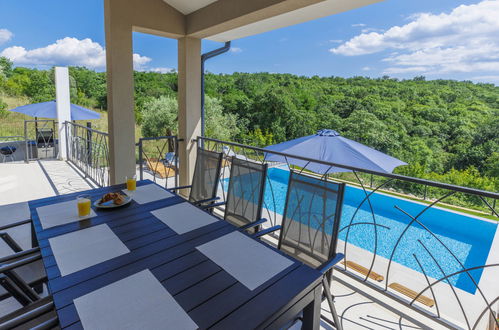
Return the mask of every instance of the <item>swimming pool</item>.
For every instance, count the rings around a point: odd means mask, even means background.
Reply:
[[[417,219],[436,235],[452,252],[466,268],[485,265],[494,236],[497,228],[497,224],[439,208],[434,207],[427,210]],[[414,222],[401,239],[393,257],[394,261],[421,273],[421,268],[413,255],[417,257],[426,274],[431,277],[439,279],[460,270],[461,266],[447,250],[427,231]],[[371,203],[375,216],[376,223],[386,227],[377,226],[378,238],[376,254],[389,259],[397,241],[411,219],[406,215],[394,207],[397,206],[414,217],[426,206],[419,203],[380,193],[375,193],[370,196]],[[280,168],[271,168],[268,172],[268,181],[265,189],[264,202],[264,207],[273,212],[283,214],[289,175],[289,170]],[[347,226],[351,223],[367,222],[372,223],[373,219],[370,208],[367,202],[355,213],[359,205],[365,197],[364,190],[347,185],[345,192],[340,228]],[[374,225],[358,225],[350,227],[348,235],[348,243],[374,253],[375,245]],[[463,290],[474,294],[476,289],[467,274],[463,273],[449,278],[449,283]],[[475,270],[470,273],[478,284],[483,270]],[[340,231],[339,238],[344,241],[347,237],[347,229]],[[418,240],[426,246],[431,255],[422,247]],[[227,178],[224,183],[224,190],[227,189]],[[438,261],[440,268],[434,260]]]

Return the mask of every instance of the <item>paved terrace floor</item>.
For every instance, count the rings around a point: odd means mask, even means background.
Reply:
[[[418,314],[388,299],[384,296],[337,272],[332,285],[332,292],[336,296],[335,303],[345,329],[436,329],[443,327],[424,318]],[[15,203],[46,197],[91,189],[95,187],[93,183],[85,178],[75,167],[63,161],[45,159],[27,164],[21,162],[0,164],[0,206]],[[9,233],[19,242],[23,248],[28,248],[30,244],[30,238],[29,225],[9,230]],[[11,298],[0,302],[0,316],[5,314],[21,306]],[[0,241],[0,257],[11,253],[3,241]],[[322,306],[322,314],[331,319],[328,305],[325,300]],[[323,322],[321,329],[332,329],[327,323]],[[292,328],[299,329],[299,323]]]

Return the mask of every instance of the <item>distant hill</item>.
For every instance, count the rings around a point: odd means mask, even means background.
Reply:
[[[317,129],[326,128],[335,129],[345,136],[407,161],[411,165],[397,170],[404,174],[435,179],[495,191],[499,189],[499,88],[491,84],[477,84],[466,81],[438,80],[426,81],[424,77],[417,77],[411,80],[399,80],[388,77],[375,79],[360,77],[349,78],[331,77],[306,77],[287,74],[253,73],[236,73],[232,74],[206,74],[206,94],[220,100],[225,112],[237,114],[239,131],[236,140],[255,145],[266,145],[314,133]],[[19,67],[13,69],[8,60],[0,59],[0,95],[30,98],[34,103],[54,99],[55,95],[52,70],[38,70]],[[106,110],[106,89],[105,74],[82,68],[71,67],[70,71],[72,100],[75,104]],[[135,72],[135,97],[137,118],[140,124],[143,105],[149,100],[163,95],[176,97],[177,87],[177,73]]]

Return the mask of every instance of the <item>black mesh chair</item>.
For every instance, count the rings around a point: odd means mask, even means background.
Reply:
[[[2,162],[6,162],[6,161],[8,158],[12,160],[10,161],[14,161],[15,160],[14,153],[16,152],[17,148],[14,146],[5,146],[1,148],[0,149],[0,153],[2,156]]]
[[[51,128],[41,128],[36,130],[36,136],[37,144],[39,148],[44,148],[53,147],[54,145],[54,130]]]
[[[0,329],[50,329],[58,327],[58,320],[51,296],[41,297],[19,276],[14,272],[19,268],[41,260],[41,253],[35,251],[30,254],[25,253],[23,257],[15,260],[11,260],[7,263],[3,263],[0,267],[0,285],[18,302],[23,306],[19,309],[0,318]]]
[[[342,329],[333,302],[333,297],[330,291],[330,284],[333,266],[343,259],[344,255],[336,252],[345,184],[328,181],[297,173],[292,171],[290,176],[282,225],[269,228],[257,233],[252,237],[259,237],[280,229],[278,248],[287,254],[321,271],[324,275],[322,280],[325,297],[328,301],[334,321],[329,320],[321,315],[321,317],[333,324],[338,329]]]
[[[216,197],[222,162],[223,154],[199,148],[197,150],[197,155],[193,177],[191,185],[171,188],[168,190],[175,191],[190,188],[189,201],[196,204],[200,204],[214,201],[219,198]]]
[[[8,247],[12,250],[12,254],[0,257],[0,267],[8,263],[9,264],[39,252],[38,244],[32,222],[30,219],[25,220],[0,226],[0,237]],[[46,280],[46,276],[42,260],[39,259],[31,263],[17,267],[13,272],[22,279],[39,294],[43,291],[43,284]],[[24,250],[21,246],[7,231],[17,227],[30,225],[29,229],[31,233],[31,248]],[[10,297],[10,295],[4,288],[0,287],[0,302]]]
[[[18,285],[29,287],[31,289],[26,291],[28,296],[30,295],[29,291],[34,290],[35,293],[42,293],[44,284],[47,280],[47,276],[45,272],[39,247],[29,249],[20,251],[10,255],[0,258],[0,274],[2,274]],[[2,282],[0,285],[0,301],[2,301],[13,296],[13,293]],[[30,301],[23,300],[23,296],[14,296],[14,298],[24,305]],[[36,298],[36,296],[32,296],[29,298]]]
[[[231,166],[230,177],[226,201],[206,206],[205,209],[213,208],[217,206],[225,205],[224,219],[241,229],[247,229],[252,232],[258,231],[261,224],[267,220],[262,218],[262,208],[264,195],[264,191],[267,174],[267,164],[261,164],[241,159],[235,157],[231,157]]]

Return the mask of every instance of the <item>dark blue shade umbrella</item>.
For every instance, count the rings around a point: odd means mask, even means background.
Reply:
[[[10,110],[11,111],[25,114],[33,117],[46,118],[57,118],[57,114],[56,101],[48,101],[50,102],[45,102],[26,105],[15,108]],[[98,119],[100,118],[100,114],[96,112],[74,104],[70,104],[71,120],[85,120]]]
[[[325,161],[341,165],[387,173],[391,173],[393,169],[406,163],[362,144],[343,137],[337,132],[333,130],[319,130],[317,134],[303,137],[264,148],[266,150],[275,151],[298,156]],[[347,172],[351,170],[338,167],[332,167],[325,165],[305,161],[293,158],[281,156],[266,152],[265,159],[269,161],[286,162],[301,167],[305,167],[309,170],[321,174],[339,172]]]

